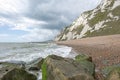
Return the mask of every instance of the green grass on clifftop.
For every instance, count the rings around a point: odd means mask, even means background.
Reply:
[[[94,17],[90,20],[89,21],[89,25],[92,27],[96,24],[103,20],[105,20],[107,17],[108,12],[104,11],[106,12],[100,12],[100,11],[94,16],[96,17]]]

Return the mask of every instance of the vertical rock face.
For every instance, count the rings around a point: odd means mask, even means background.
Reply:
[[[99,5],[94,9],[90,11],[85,12],[82,14],[80,16],[77,20],[73,22],[70,26],[65,28],[61,33],[61,34],[56,37],[56,41],[61,40],[80,39],[78,38],[89,37],[96,36],[107,35],[116,34],[120,34],[120,0],[102,0],[100,4],[101,5]]]
[[[87,68],[83,66],[78,62],[75,61],[71,59],[68,59],[53,55],[49,56],[45,59],[45,60],[42,67],[42,72],[43,76],[42,74],[43,79],[41,80],[94,80],[94,79]]]

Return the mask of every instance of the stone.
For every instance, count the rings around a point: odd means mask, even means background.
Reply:
[[[37,66],[40,70],[43,63],[44,59],[42,58],[38,61]]]
[[[10,71],[6,74],[3,76],[1,80],[37,80],[37,77],[34,75],[29,73],[23,69],[15,68],[14,69]]]
[[[88,56],[84,54],[79,54],[81,55],[77,55],[75,58],[75,61],[79,62],[79,65],[80,63],[82,67],[86,68],[91,75],[95,76],[95,65],[92,61],[92,57]]]
[[[76,56],[75,59],[76,60],[78,61],[87,60],[91,62],[92,62],[92,57],[89,56],[84,54],[80,54]]]
[[[107,66],[103,68],[102,69],[102,74],[104,74],[105,78],[112,70],[120,67],[120,64],[116,64],[114,65]]]
[[[120,80],[120,67],[113,69],[108,75],[106,79],[107,80]]]
[[[78,62],[72,59],[60,57],[61,56],[51,55],[47,57],[44,61],[42,67],[42,80],[94,80],[93,76],[89,73],[88,69],[85,69],[87,68],[83,66]]]
[[[1,79],[4,75],[10,71],[15,68],[19,68],[19,65],[11,63],[3,62],[1,62],[0,67],[0,80],[1,80]]]
[[[31,65],[28,70],[31,71],[36,71],[40,70],[44,60],[43,58],[38,58],[40,59],[36,61],[32,64]]]

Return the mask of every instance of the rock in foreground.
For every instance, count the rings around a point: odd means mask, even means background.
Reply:
[[[20,66],[21,65],[13,64],[14,63],[1,62],[0,65],[0,80],[1,80],[2,77],[10,71],[14,69],[15,68],[19,68]]]
[[[107,79],[105,80],[120,80],[120,67],[118,68],[116,68],[111,71],[107,77]]]
[[[42,66],[42,75],[43,79],[41,80],[94,80],[93,76],[89,73],[89,71],[78,62],[76,62],[76,61],[72,59],[68,59],[53,55],[49,56],[45,59],[45,60]]]
[[[92,57],[88,56],[84,54],[79,54],[81,55],[77,55],[75,58],[75,61],[79,62],[80,65],[86,69],[87,69],[87,70],[91,75],[95,76],[95,65],[96,64],[92,63]]]
[[[5,75],[3,77],[1,80],[37,80],[36,76],[33,75],[27,72],[23,69],[18,69],[16,68],[12,70]]]

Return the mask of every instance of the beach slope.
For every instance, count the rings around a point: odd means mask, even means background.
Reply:
[[[62,45],[66,45],[72,47],[74,51],[75,51],[79,54],[86,54],[92,57],[93,61],[95,62],[96,66],[97,69],[101,69],[106,66],[116,65],[116,64],[120,63],[120,34],[116,34],[118,35],[103,36],[96,37],[86,38],[75,40],[64,41],[56,42],[57,44]]]

